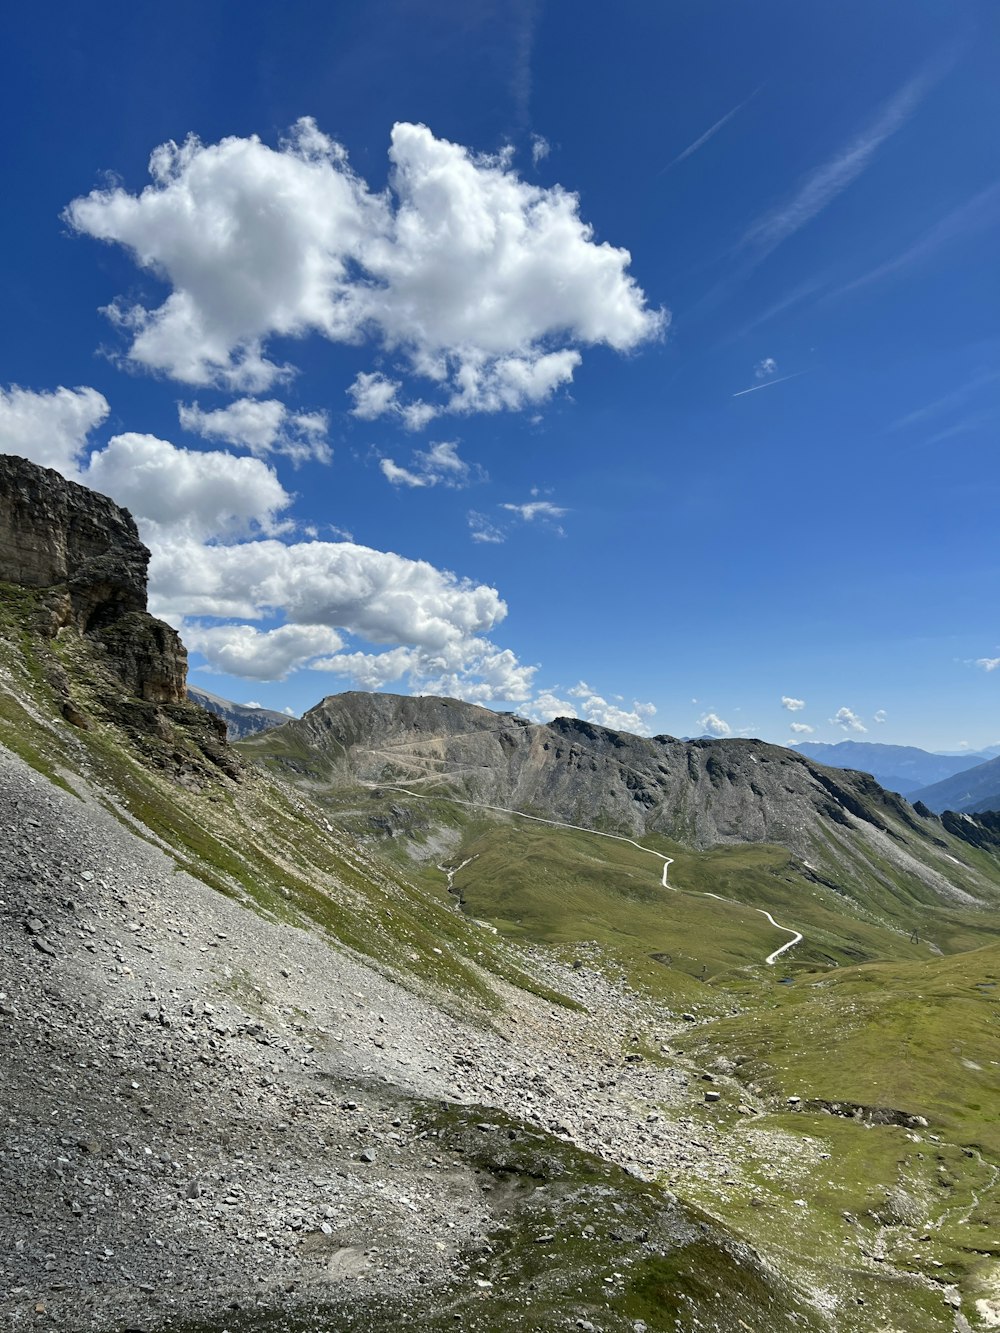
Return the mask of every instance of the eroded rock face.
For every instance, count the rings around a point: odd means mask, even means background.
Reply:
[[[107,661],[129,694],[151,703],[182,703],[186,696],[186,652],[175,630],[146,612],[148,553],[130,514],[108,498],[19,457],[0,454],[0,581],[44,592],[51,614],[52,634],[69,625],[105,648]]]

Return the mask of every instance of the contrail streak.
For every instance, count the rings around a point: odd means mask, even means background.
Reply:
[[[764,85],[760,85],[746,98],[728,112],[656,174],[661,175],[696,152],[720,130],[724,127],[727,122],[756,97]]]
[[[801,371],[775,379],[771,379],[765,382],[734,393],[732,397],[738,397],[764,389],[768,388],[797,377],[807,372]]]

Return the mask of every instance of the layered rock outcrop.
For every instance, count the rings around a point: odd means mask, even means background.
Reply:
[[[107,665],[120,680],[128,694],[151,704],[179,704],[186,700],[187,653],[174,629],[147,613],[147,573],[150,553],[141,541],[132,516],[108,498],[22,458],[3,454],[0,458],[0,581],[41,592],[51,619],[42,627],[54,635],[69,625],[105,651]]]

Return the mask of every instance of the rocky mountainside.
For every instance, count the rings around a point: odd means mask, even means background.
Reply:
[[[421,794],[451,795],[474,805],[512,809],[583,827],[633,836],[658,833],[696,850],[738,843],[778,844],[793,851],[806,864],[856,868],[878,857],[945,897],[975,894],[982,879],[947,847],[942,824],[929,810],[919,815],[905,800],[885,791],[867,774],[823,767],[796,752],[755,740],[680,740],[667,736],[642,738],[566,717],[541,725],[455,700],[347,692],[326,698],[298,720],[242,743],[243,752],[285,769],[312,790],[354,782],[402,787]]]
[[[228,740],[237,740],[278,726],[288,721],[288,715],[269,709],[235,703],[200,688],[189,685],[187,689],[188,698],[199,706],[222,719],[226,724]]]
[[[924,787],[939,782],[982,763],[984,756],[979,754],[941,755],[929,752],[913,746],[888,745],[872,742],[843,741],[835,744],[804,742],[794,746],[797,751],[828,767],[848,769],[871,773],[883,788],[910,797]]]

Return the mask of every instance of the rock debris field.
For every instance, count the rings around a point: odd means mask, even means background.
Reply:
[[[223,1309],[404,1294],[429,1284],[478,1280],[466,1256],[495,1224],[489,1187],[462,1156],[443,1150],[435,1131],[420,1127],[428,1104],[461,1103],[483,1107],[482,1133],[491,1133],[490,1107],[570,1140],[645,1178],[682,1172],[722,1180],[729,1169],[721,1137],[705,1117],[689,1118],[705,1097],[695,1074],[633,1055],[638,1039],[667,1041],[678,1018],[637,1007],[637,998],[590,967],[566,967],[544,952],[517,955],[520,964],[585,1007],[574,1012],[493,981],[498,1003],[493,1015],[448,1013],[309,931],[271,924],[181,872],[165,853],[132,834],[86,790],[80,799],[49,784],[12,755],[0,750],[0,1120],[3,1142],[0,1165],[0,1320],[13,1330],[50,1322],[61,1329],[154,1328],[179,1315],[213,1315]]]

